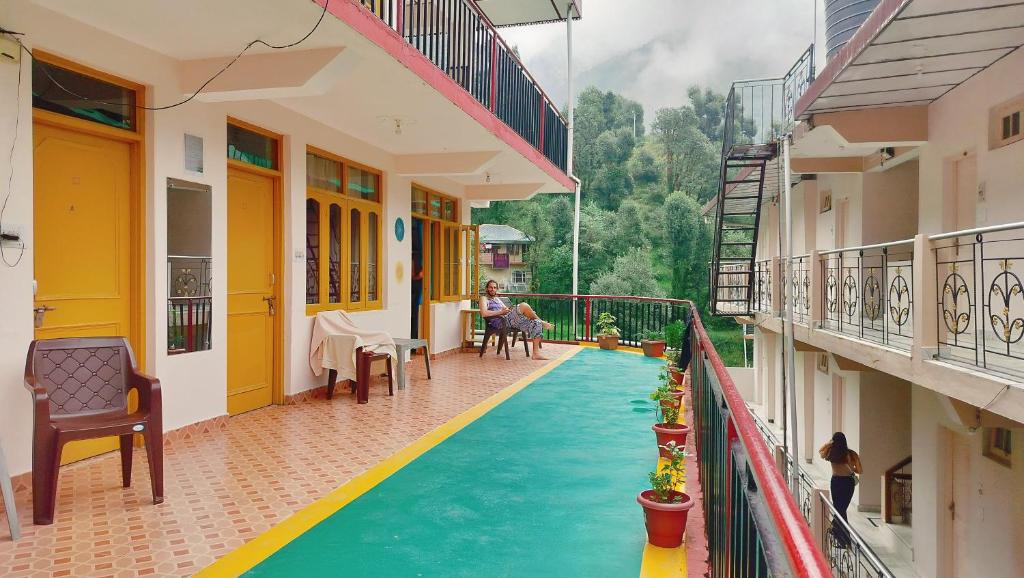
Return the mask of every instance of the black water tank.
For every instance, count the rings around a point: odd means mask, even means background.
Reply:
[[[856,32],[881,0],[825,0],[825,20],[826,60],[830,60],[847,42]]]

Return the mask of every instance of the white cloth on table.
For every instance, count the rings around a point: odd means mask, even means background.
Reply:
[[[357,326],[346,312],[339,310],[318,313],[315,319],[310,347],[309,362],[313,373],[318,376],[322,374],[324,368],[337,370],[339,380],[356,380],[356,350],[360,347],[375,353],[388,353],[398,364],[396,347],[392,338],[387,332],[363,329]]]

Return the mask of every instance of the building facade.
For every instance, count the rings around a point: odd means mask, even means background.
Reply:
[[[1024,247],[1024,152],[1019,119],[1024,113],[1024,31],[1024,9],[995,2],[972,2],[957,6],[934,0],[879,2],[845,46],[836,49],[817,77],[800,78],[794,91],[789,78],[761,82],[733,112],[753,118],[776,83],[786,107],[779,125],[793,127],[789,145],[783,131],[773,140],[767,130],[724,154],[724,188],[706,213],[719,224],[713,307],[754,327],[754,379],[745,396],[768,430],[787,428],[787,448],[798,442],[796,461],[821,492],[831,469],[816,453],[835,431],[843,431],[864,463],[852,507],[881,524],[883,531],[864,537],[897,576],[1024,576],[1024,496],[1024,387],[1024,290],[1019,275]],[[774,147],[760,168],[736,168],[758,155],[757,146]],[[806,506],[809,523],[822,525],[814,492]],[[824,538],[834,570],[842,566],[842,553]],[[787,339],[793,338],[794,364],[786,369]],[[735,96],[753,85],[736,83]],[[791,336],[785,318],[792,309]],[[793,251],[786,250],[791,226]]]
[[[572,191],[575,184],[566,172],[566,122],[474,2],[424,2],[357,2],[352,0],[253,2],[89,3],[17,0],[0,5],[4,44],[0,73],[0,131],[5,141],[0,170],[11,178],[0,226],[5,234],[0,289],[0,433],[12,475],[31,470],[32,401],[21,384],[28,344],[38,337],[127,335],[143,370],[162,381],[165,431],[285,401],[325,383],[311,372],[308,359],[313,316],[320,311],[346,309],[359,324],[405,338],[411,333],[413,307],[419,302],[419,332],[435,355],[461,346],[460,310],[476,292],[477,236],[469,221],[470,203],[526,198],[540,191]],[[67,447],[66,462],[114,448],[117,441]],[[529,21],[530,15],[506,10],[501,16],[512,24]]]
[[[497,282],[500,290],[505,292],[520,293],[529,292],[532,278],[526,259],[533,238],[519,230],[507,225],[481,224],[479,228],[480,244],[480,284],[492,279]]]

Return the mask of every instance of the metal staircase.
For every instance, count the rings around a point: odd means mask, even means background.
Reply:
[[[750,315],[754,287],[754,272],[763,202],[776,197],[782,184],[781,143],[793,126],[793,109],[796,101],[814,78],[813,44],[783,78],[741,81],[733,82],[726,104],[719,192],[716,201],[716,227],[710,275],[710,304],[712,314],[726,316]]]
[[[750,313],[750,305],[753,288],[753,278],[762,205],[767,190],[772,197],[778,191],[779,177],[778,147],[776,143],[756,145],[735,145],[723,158],[720,189],[718,197],[712,280],[712,312],[716,315],[746,315]]]

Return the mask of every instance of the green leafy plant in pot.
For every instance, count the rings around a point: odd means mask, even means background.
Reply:
[[[660,331],[650,330],[645,332],[644,338],[641,341],[641,345],[644,352],[645,356],[650,357],[659,358],[663,356],[665,352],[666,344],[664,333]]]
[[[601,349],[612,350],[617,349],[620,335],[620,330],[615,324],[617,320],[610,312],[603,312],[599,314],[596,324],[596,330],[598,342]]]
[[[666,379],[649,397],[658,402],[657,411],[661,421],[651,426],[655,433],[661,457],[670,458],[664,447],[671,442],[681,447],[685,445],[687,435],[691,432],[691,428],[685,424],[677,423],[682,406],[682,400],[683,392],[674,390],[670,382]]]
[[[670,442],[662,448],[667,454],[667,463],[649,475],[651,488],[640,493],[636,499],[644,511],[648,540],[652,545],[667,548],[679,547],[682,542],[689,510],[693,507],[694,501],[690,496],[675,489],[683,480],[685,469],[686,450],[675,442]]]

